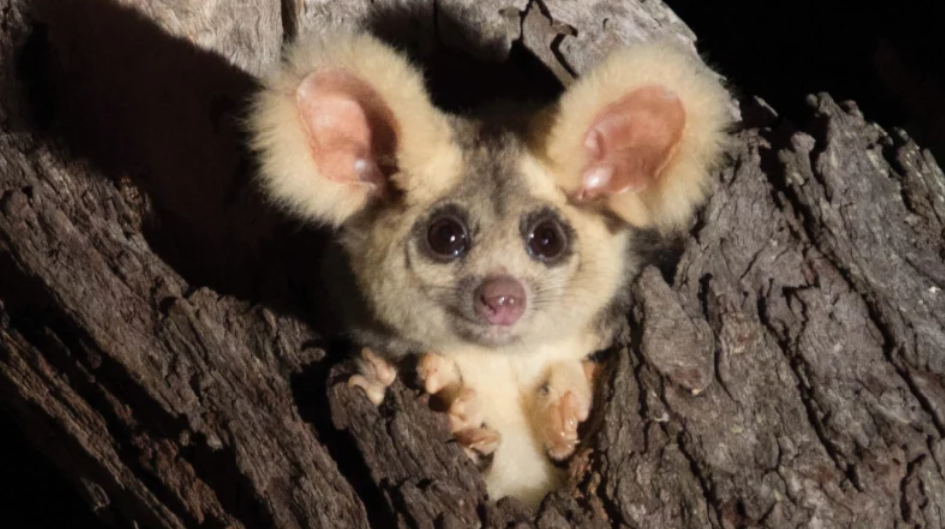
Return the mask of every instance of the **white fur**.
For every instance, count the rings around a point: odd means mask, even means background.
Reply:
[[[583,374],[581,360],[594,349],[594,337],[574,335],[567,339],[528,347],[512,353],[495,351],[474,347],[444,351],[444,356],[455,362],[462,376],[464,385],[475,389],[482,405],[487,426],[501,433],[501,442],[494,453],[492,464],[484,476],[490,496],[494,501],[506,496],[512,496],[532,507],[536,507],[548,492],[563,485],[566,473],[553,465],[546,453],[543,443],[533,426],[536,422],[534,401],[537,397],[539,386],[554,375],[550,368],[561,371],[576,371]],[[586,383],[585,393],[591,389]]]

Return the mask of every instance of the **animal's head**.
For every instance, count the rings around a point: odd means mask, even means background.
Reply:
[[[441,350],[464,343],[495,347],[552,340],[588,325],[604,309],[624,280],[628,267],[628,226],[671,228],[686,220],[706,194],[709,168],[718,158],[727,122],[727,93],[704,67],[688,54],[665,45],[643,45],[616,53],[569,89],[557,104],[532,117],[522,135],[489,121],[473,121],[445,114],[432,106],[419,73],[400,55],[368,35],[338,35],[298,43],[257,95],[251,122],[255,147],[260,156],[262,180],[270,196],[297,216],[339,228],[353,271],[375,317],[425,347]]]

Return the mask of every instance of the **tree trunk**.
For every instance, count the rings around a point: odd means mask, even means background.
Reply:
[[[634,286],[633,332],[609,360],[585,442],[571,463],[572,482],[531,513],[514,499],[488,503],[482,479],[450,437],[445,416],[432,412],[416,387],[398,380],[381,409],[345,384],[344,348],[330,342],[332,307],[320,305],[315,264],[324,236],[268,210],[251,185],[252,163],[241,143],[239,116],[253,77],[277,58],[283,39],[331,24],[364,25],[403,44],[428,65],[466,49],[474,59],[438,70],[455,91],[438,96],[447,107],[490,92],[462,91],[462,74],[506,83],[491,90],[553,93],[618,44],[667,33],[692,41],[692,33],[660,2],[530,0],[329,2],[323,0],[123,1],[0,0],[0,406],[12,414],[24,435],[72,481],[100,517],[119,527],[504,527],[516,524],[539,527],[944,527],[945,519],[945,177],[930,155],[901,133],[888,133],[865,120],[852,104],[838,105],[825,93],[809,99],[809,120],[789,124],[755,97],[739,101],[743,121],[712,199],[701,213],[673,276],[647,268]]]

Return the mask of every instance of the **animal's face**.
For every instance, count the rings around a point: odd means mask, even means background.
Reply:
[[[519,346],[555,339],[586,326],[608,302],[623,278],[626,232],[622,229],[607,225],[603,217],[571,205],[563,192],[554,185],[553,179],[512,133],[457,120],[453,127],[453,142],[461,161],[452,168],[456,173],[442,178],[454,184],[417,201],[405,196],[379,205],[348,225],[345,241],[352,267],[375,314],[400,333],[434,350],[465,343],[490,347]]]
[[[268,195],[302,217],[341,228],[352,267],[374,315],[407,337],[433,349],[463,342],[496,347],[554,339],[584,327],[612,297],[622,281],[628,227],[673,228],[686,221],[707,190],[707,170],[717,162],[729,118],[727,93],[696,59],[673,44],[640,45],[617,52],[566,90],[558,103],[527,122],[528,149],[513,136],[449,117],[432,105],[419,72],[392,49],[368,35],[325,35],[297,41],[284,63],[257,94],[250,122],[254,146],[260,155],[262,181]]]

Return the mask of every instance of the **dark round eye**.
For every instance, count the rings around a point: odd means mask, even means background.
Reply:
[[[566,237],[560,223],[552,219],[547,219],[536,224],[527,237],[527,245],[529,253],[535,258],[543,261],[552,260],[562,254],[567,246],[567,242]]]
[[[428,228],[427,237],[428,243],[432,251],[442,256],[452,258],[457,257],[465,253],[468,247],[468,236],[466,228],[460,221],[453,217],[442,217],[433,221]]]

